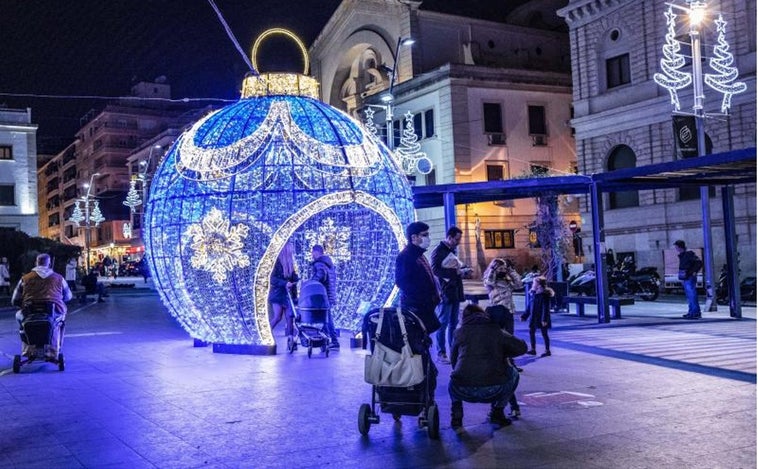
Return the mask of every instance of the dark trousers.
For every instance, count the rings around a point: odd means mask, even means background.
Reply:
[[[539,327],[543,338],[546,352],[550,350],[550,341],[548,333],[548,327]],[[536,329],[531,326],[529,330],[530,338],[531,350],[536,350]]]

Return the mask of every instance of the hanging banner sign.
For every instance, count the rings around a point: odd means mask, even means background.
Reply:
[[[696,125],[694,116],[673,116],[673,123],[674,137],[676,145],[676,159],[684,159],[698,156],[697,135]]]

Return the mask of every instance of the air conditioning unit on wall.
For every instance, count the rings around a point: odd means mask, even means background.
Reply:
[[[488,140],[488,145],[493,146],[501,146],[506,144],[506,139],[504,134],[500,133],[494,133],[490,134],[487,134]]]

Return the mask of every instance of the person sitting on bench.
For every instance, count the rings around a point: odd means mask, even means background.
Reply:
[[[83,304],[86,300],[86,295],[97,293],[98,297],[98,302],[105,302],[103,298],[109,296],[106,292],[104,283],[98,281],[98,275],[96,269],[91,269],[88,275],[83,278],[81,283],[84,288],[84,292],[81,298]]]

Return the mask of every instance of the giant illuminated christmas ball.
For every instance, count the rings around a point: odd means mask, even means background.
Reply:
[[[340,111],[318,100],[318,85],[312,78],[297,74],[266,74],[246,77],[241,100],[203,117],[181,136],[165,156],[155,173],[146,207],[145,228],[146,251],[163,303],[193,338],[216,344],[248,346],[267,354],[276,349],[269,325],[268,296],[272,269],[285,242],[292,242],[297,253],[297,269],[301,277],[308,277],[311,247],[320,243],[336,264],[338,301],[333,313],[337,328],[359,330],[358,308],[362,300],[377,306],[388,304],[394,298],[394,259],[405,243],[404,227],[415,219],[409,182],[391,153],[358,123]]]

